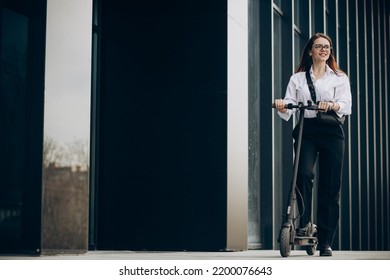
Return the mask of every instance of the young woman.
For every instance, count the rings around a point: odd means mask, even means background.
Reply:
[[[344,133],[342,125],[332,125],[319,122],[316,117],[317,111],[306,110],[302,139],[300,159],[298,170],[297,186],[302,199],[297,199],[301,217],[297,235],[305,235],[310,224],[312,208],[312,192],[314,176],[314,166],[318,156],[319,171],[318,188],[317,225],[320,256],[333,256],[331,247],[339,221],[339,202],[344,152]],[[276,99],[274,103],[280,117],[287,121],[296,112],[285,108],[285,104],[302,102],[306,105],[309,100],[315,104],[308,87],[306,74],[308,70],[314,86],[319,109],[326,111],[333,110],[340,116],[351,114],[351,93],[349,80],[346,74],[339,69],[333,51],[332,41],[330,37],[321,33],[317,33],[307,42],[295,74],[292,75],[288,84],[284,99]],[[293,138],[297,140],[298,127],[293,130]]]

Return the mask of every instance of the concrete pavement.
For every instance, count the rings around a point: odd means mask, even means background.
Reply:
[[[258,259],[269,260],[280,260],[284,259],[301,260],[386,260],[390,260],[390,251],[333,251],[333,257],[319,257],[319,252],[312,256],[307,255],[306,251],[302,250],[292,250],[289,258],[282,258],[278,250],[248,250],[246,251],[208,252],[169,251],[161,251],[157,252],[145,251],[89,251],[84,254],[68,254],[68,253],[52,255],[30,256],[8,256],[0,255],[0,259],[17,260],[35,259],[50,260],[254,260]]]

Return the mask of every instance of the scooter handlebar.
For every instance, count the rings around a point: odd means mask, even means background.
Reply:
[[[316,110],[323,111],[323,109],[319,109],[317,105],[313,105],[312,103],[308,103],[308,105],[304,105],[304,104],[300,102],[301,103],[295,104],[289,103],[284,105],[284,108],[287,109],[292,109],[296,108],[299,109]],[[275,103],[272,103],[272,108],[276,108]]]

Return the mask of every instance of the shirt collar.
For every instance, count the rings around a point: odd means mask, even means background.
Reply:
[[[326,64],[326,73],[329,74],[331,73],[334,74],[336,73],[330,68],[328,64]]]
[[[325,75],[334,74],[336,73],[330,68],[328,64],[326,64]],[[313,77],[313,66],[311,66],[310,69],[310,73]]]

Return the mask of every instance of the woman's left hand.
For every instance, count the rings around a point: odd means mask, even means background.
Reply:
[[[328,102],[320,101],[318,104],[318,109],[322,111],[326,111],[324,112],[330,111],[333,107],[334,103],[330,102]]]

